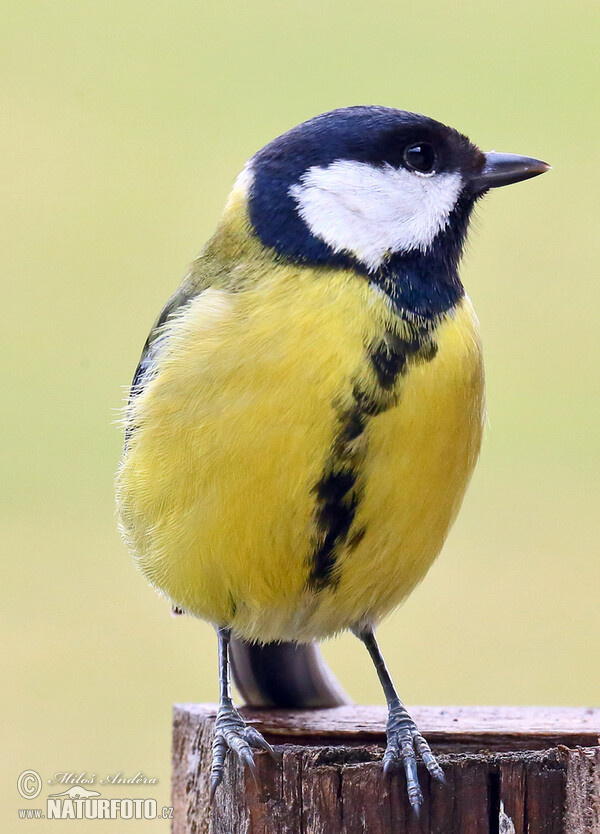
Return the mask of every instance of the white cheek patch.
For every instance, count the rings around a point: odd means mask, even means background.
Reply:
[[[388,165],[381,167],[350,160],[339,160],[326,167],[312,167],[304,174],[299,183],[292,186],[289,193],[296,200],[299,213],[311,232],[338,252],[346,251],[351,253],[371,271],[376,270],[389,254],[400,251],[426,250],[436,236],[446,225],[461,189],[462,181],[459,173],[443,173],[426,176]]]

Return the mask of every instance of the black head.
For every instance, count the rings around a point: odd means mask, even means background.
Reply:
[[[279,257],[310,265],[352,267],[383,287],[398,305],[426,315],[448,309],[463,291],[456,271],[473,206],[479,196],[491,187],[538,174],[548,167],[536,160],[483,153],[462,134],[430,118],[389,108],[365,106],[340,109],[313,118],[274,140],[250,159],[249,217],[254,230],[265,246],[273,248]]]

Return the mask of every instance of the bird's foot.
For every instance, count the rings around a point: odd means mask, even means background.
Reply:
[[[223,778],[225,756],[228,748],[234,752],[244,765],[248,766],[254,776],[256,769],[252,748],[266,750],[275,760],[277,756],[273,748],[255,728],[247,725],[233,705],[229,698],[220,703],[215,725],[212,755],[211,782],[210,797],[211,801]]]
[[[383,758],[383,770],[384,776],[388,776],[403,766],[406,775],[407,791],[411,806],[417,815],[423,802],[423,796],[418,779],[417,768],[417,754],[421,758],[430,774],[436,779],[445,783],[445,776],[430,748],[428,743],[420,733],[415,723],[402,703],[398,700],[389,705],[388,718],[386,729],[387,745]]]

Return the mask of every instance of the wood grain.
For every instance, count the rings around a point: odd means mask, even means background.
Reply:
[[[412,713],[440,759],[449,784],[432,783],[423,767],[419,771],[426,801],[417,821],[405,798],[404,776],[398,773],[387,783],[381,777],[385,716],[384,708],[349,706],[317,711],[242,710],[246,718],[259,728],[282,755],[278,764],[262,753],[256,754],[257,782],[229,755],[224,780],[211,809],[208,804],[210,757],[216,706],[189,704],[174,707],[173,776],[174,834],[387,834],[394,832],[417,834],[600,834],[600,710],[545,708],[413,708]]]

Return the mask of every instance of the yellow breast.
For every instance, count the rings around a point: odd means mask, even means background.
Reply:
[[[436,355],[426,361],[411,361],[387,395],[390,405],[366,419],[359,438],[350,440],[348,459],[357,469],[352,524],[334,549],[335,564],[328,583],[311,583],[314,554],[322,533],[316,527],[318,490],[340,438],[340,415],[346,414],[358,386],[374,382],[367,350],[395,318],[386,300],[354,273],[272,266],[242,292],[206,289],[169,325],[156,357],[154,374],[129,410],[128,423],[135,427],[118,475],[118,499],[123,535],[146,577],[180,606],[214,623],[230,625],[244,637],[262,640],[319,638],[364,619],[379,619],[404,598],[424,574],[439,551],[462,500],[479,449],[483,416],[483,374],[476,319],[467,298],[440,322],[435,332]]]
[[[437,353],[431,361],[414,365],[400,385],[399,404],[370,421],[368,429],[368,449],[362,475],[363,489],[354,524],[355,531],[365,531],[357,547],[346,550],[339,558],[340,582],[320,608],[323,622],[352,610],[354,620],[378,621],[400,603],[423,577],[439,553],[460,507],[480,450],[485,411],[483,367],[477,320],[469,300],[465,298],[457,309],[444,320],[436,330]]]

